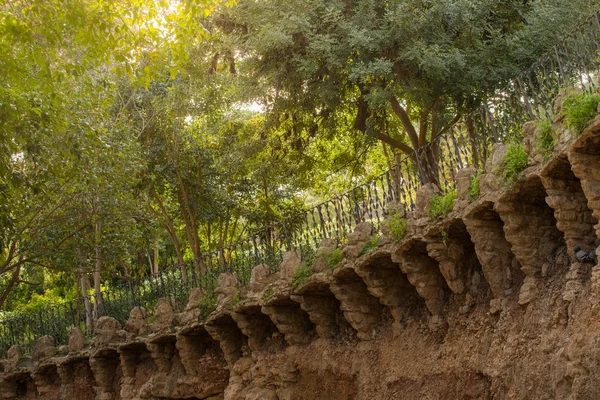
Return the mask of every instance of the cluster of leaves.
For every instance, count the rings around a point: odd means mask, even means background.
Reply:
[[[374,235],[369,238],[369,239],[363,248],[360,252],[360,256],[367,254],[373,251],[377,248],[377,244],[379,237],[378,235]]]
[[[544,155],[547,159],[551,156],[555,146],[555,143],[553,135],[554,132],[551,121],[547,119],[538,123],[539,135],[537,138],[536,143],[537,151]]]
[[[469,196],[471,201],[478,199],[480,195],[480,187],[479,183],[480,179],[483,174],[483,170],[479,170],[470,178],[469,187]]]
[[[303,282],[307,280],[313,274],[311,266],[310,266],[305,263],[302,263],[296,271],[295,275],[292,281],[292,286],[295,287],[299,285]]]
[[[343,253],[341,248],[336,248],[327,256],[326,261],[327,266],[332,269],[336,267],[343,259]]]
[[[451,190],[443,195],[434,195],[430,201],[429,216],[432,220],[440,219],[444,217],[450,213],[453,209],[454,204],[454,200],[458,198],[457,190]]]
[[[501,165],[501,174],[505,184],[510,184],[514,183],[521,173],[523,171],[528,167],[528,157],[521,143],[512,142],[508,144],[504,158]]]
[[[566,127],[578,133],[580,133],[597,114],[598,106],[600,102],[600,95],[596,93],[583,92],[585,93],[573,94],[567,97],[564,102],[563,111]]]
[[[402,241],[405,237],[407,233],[408,226],[408,222],[403,213],[398,211],[391,215],[387,222],[391,236],[397,241]]]

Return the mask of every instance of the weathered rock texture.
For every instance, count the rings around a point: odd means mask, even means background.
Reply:
[[[600,211],[600,119],[595,120],[580,136],[564,133],[552,160],[530,153],[532,165],[511,188],[502,187],[493,172],[500,165],[504,146],[496,146],[480,179],[481,196],[474,200],[466,196],[466,182],[475,171],[458,173],[460,195],[451,214],[436,222],[428,219],[428,200],[438,189],[431,185],[420,191],[415,212],[408,216],[408,237],[396,244],[387,235],[373,247],[373,225],[361,223],[344,248],[345,258],[335,266],[328,265],[327,258],[337,247],[337,241],[323,241],[312,276],[301,282],[292,279],[302,260],[294,251],[286,255],[281,275],[263,265],[254,270],[249,288],[242,288],[231,273],[219,277],[217,309],[203,322],[198,309],[202,293],[195,289],[183,314],[174,311],[168,298],[160,300],[151,320],[144,309],[134,309],[123,330],[115,319],[103,316],[95,326],[96,337],[89,344],[79,329],[72,330],[68,348],[56,349],[51,337],[40,338],[30,358],[16,345],[9,350],[7,359],[0,361],[0,399],[166,400],[171,399],[253,400],[374,399],[600,399],[600,321],[600,267],[572,260],[576,246],[589,251],[597,249]]]

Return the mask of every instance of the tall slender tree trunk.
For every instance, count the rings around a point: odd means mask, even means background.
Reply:
[[[92,306],[90,300],[88,296],[89,286],[89,282],[87,276],[82,268],[80,271],[80,283],[85,312],[85,320],[86,328],[87,332],[92,333],[94,328],[93,321],[93,313]]]
[[[100,310],[101,305],[102,307],[103,302],[101,290],[101,271],[102,267],[101,254],[101,222],[98,218],[95,223],[95,263],[93,275],[94,291],[94,297],[95,297],[93,314],[95,322],[99,318]]]
[[[182,179],[178,168],[176,166],[175,170],[179,191],[179,198],[186,227],[186,232],[191,250],[195,260],[195,267],[200,275],[204,275],[206,271],[202,258],[200,247],[200,242],[198,234],[198,229],[194,214],[192,210],[188,194]]]
[[[154,275],[158,275],[159,273],[159,244],[158,239],[155,239],[154,246],[154,270],[153,268]]]
[[[174,225],[165,207],[163,202],[156,192],[153,187],[151,190],[153,196],[157,202],[162,215],[164,219],[163,224],[168,233],[176,253],[178,265],[181,271],[183,279],[183,282],[187,285],[188,281],[187,276],[187,269],[184,260],[183,255],[179,241],[175,229]],[[156,213],[152,207],[151,206],[152,211]]]

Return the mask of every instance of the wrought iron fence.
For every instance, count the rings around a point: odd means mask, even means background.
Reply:
[[[36,338],[45,335],[53,335],[58,345],[66,344],[69,327],[76,326],[86,329],[86,318],[91,313],[85,309],[96,304],[96,317],[109,314],[124,324],[132,307],[143,306],[151,312],[160,296],[170,298],[179,310],[183,309],[192,288],[201,286],[208,300],[204,306],[205,315],[210,311],[218,274],[231,271],[243,283],[248,283],[253,266],[267,263],[273,270],[277,270],[285,252],[291,250],[300,250],[304,256],[315,251],[322,239],[329,238],[345,239],[359,222],[370,221],[378,230],[387,210],[393,203],[408,212],[414,208],[417,189],[425,182],[434,182],[444,191],[453,189],[456,171],[466,167],[482,168],[494,143],[519,139],[523,122],[554,118],[554,102],[563,88],[574,87],[590,91],[596,89],[600,51],[600,14],[596,13],[525,72],[488,97],[478,110],[467,115],[445,133],[401,160],[392,168],[371,181],[298,214],[264,227],[230,246],[203,254],[202,263],[206,271],[201,277],[191,263],[184,269],[174,268],[138,282],[125,284],[105,290],[99,298],[82,299],[33,312],[0,318],[0,357],[11,345],[18,344],[30,351]]]

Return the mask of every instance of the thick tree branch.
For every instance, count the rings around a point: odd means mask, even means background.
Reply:
[[[418,148],[419,138],[417,133],[412,123],[408,114],[404,108],[400,104],[395,96],[391,96],[390,100],[391,102],[392,109],[399,118],[414,148]]]

